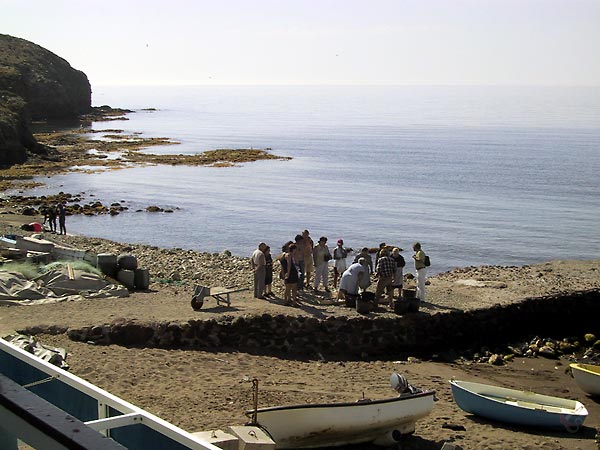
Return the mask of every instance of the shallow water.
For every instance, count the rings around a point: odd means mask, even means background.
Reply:
[[[306,227],[316,241],[321,234],[329,237],[331,246],[341,236],[350,247],[376,246],[381,242],[401,246],[409,260],[411,244],[418,239],[432,259],[432,272],[463,266],[486,264],[516,265],[552,259],[597,258],[600,247],[600,88],[297,87],[191,87],[131,88],[94,88],[94,103],[139,110],[126,121],[93,123],[96,129],[122,128],[130,132],[142,131],[145,137],[169,137],[182,143],[175,146],[151,147],[150,152],[193,153],[216,148],[272,148],[275,154],[294,157],[289,161],[264,161],[228,168],[154,166],[86,175],[77,173],[42,179],[48,186],[34,191],[38,194],[62,191],[74,193],[84,191],[105,203],[123,201],[132,211],[113,217],[68,217],[68,231],[121,241],[219,252],[226,248],[239,255],[250,254],[258,241],[265,240],[275,249]],[[154,204],[178,209],[172,214],[153,214],[134,211]],[[159,111],[141,111],[152,106]]]

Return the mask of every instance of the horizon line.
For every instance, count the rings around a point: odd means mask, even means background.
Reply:
[[[107,87],[514,87],[512,88],[521,87],[568,88],[600,88],[600,84],[528,84],[524,83],[520,84],[496,83],[454,84],[450,83],[446,84],[412,84],[408,83],[404,84],[382,84],[342,83],[240,83],[130,83],[126,82],[124,83],[96,83],[90,86]]]

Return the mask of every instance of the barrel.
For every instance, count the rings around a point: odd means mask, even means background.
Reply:
[[[130,270],[119,270],[117,274],[117,280],[122,284],[129,290],[134,290],[135,286],[135,276],[134,271]]]
[[[416,289],[414,288],[404,288],[406,289],[402,289],[402,295],[403,299],[408,300],[416,298]]]
[[[105,275],[112,278],[116,278],[118,269],[117,268],[117,256],[112,254],[106,253],[102,253],[97,255],[97,266],[102,272]]]
[[[122,254],[117,259],[117,264],[120,270],[130,270],[134,271],[138,268],[138,264],[137,259],[134,255]]]
[[[137,290],[145,290],[149,288],[149,282],[150,278],[148,269],[139,268],[134,271],[134,285]]]

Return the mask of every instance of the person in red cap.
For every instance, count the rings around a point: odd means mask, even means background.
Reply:
[[[334,268],[334,287],[337,287],[338,280],[346,269],[347,268],[346,259],[348,252],[353,249],[343,247],[343,239],[338,239],[336,248],[333,250]]]

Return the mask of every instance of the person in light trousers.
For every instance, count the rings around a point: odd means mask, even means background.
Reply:
[[[417,286],[416,295],[421,301],[425,301],[426,270],[425,259],[425,254],[421,248],[421,244],[417,241],[413,246],[414,253],[413,257],[415,266],[416,274],[416,280]]]
[[[321,281],[326,292],[330,291],[328,287],[328,261],[332,259],[329,249],[326,244],[327,242],[327,238],[323,236],[319,240],[318,244],[314,248],[313,255],[315,270],[314,290],[317,291]]]

